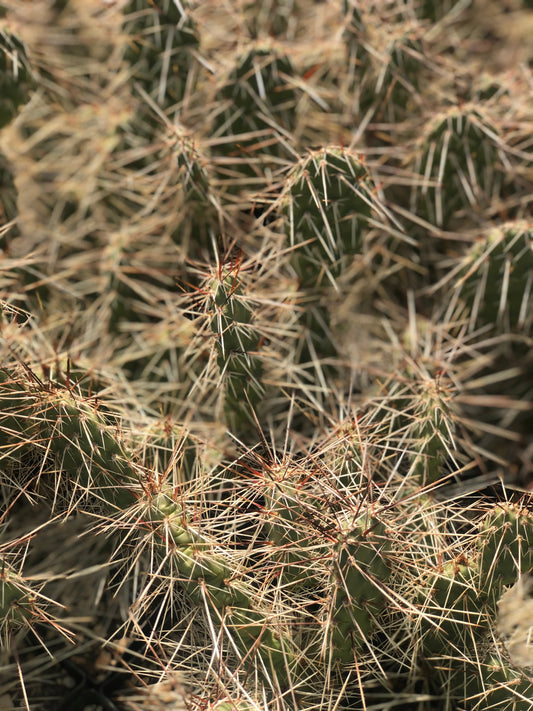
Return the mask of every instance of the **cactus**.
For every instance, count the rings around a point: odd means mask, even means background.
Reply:
[[[531,556],[531,537],[533,533],[531,513],[514,505],[501,506],[495,505],[480,521],[474,538],[475,547],[441,566],[433,573],[429,573],[427,590],[424,601],[424,614],[428,615],[427,630],[424,640],[425,647],[433,653],[441,650],[444,640],[454,646],[464,659],[469,659],[469,649],[476,649],[489,634],[494,627],[497,616],[497,606],[506,586],[515,583],[521,574],[528,574],[533,568],[533,560]]]
[[[77,398],[73,392],[52,387],[48,390],[36,380],[35,385],[27,384],[24,378],[5,371],[0,373],[2,413],[1,423],[2,441],[5,446],[10,445],[16,453],[32,444],[32,440],[46,443],[43,451],[49,450],[60,462],[69,479],[61,484],[67,489],[74,488],[74,496],[86,497],[90,495],[123,507],[135,501],[135,493],[126,487],[135,487],[139,477],[118,436],[96,410],[94,403],[85,403]],[[52,489],[62,485],[54,482]]]
[[[503,504],[488,512],[483,521],[477,545],[480,551],[480,569],[494,594],[499,599],[504,587],[514,584],[517,579],[517,575],[529,573],[533,568],[533,514],[526,508],[511,504]]]
[[[24,46],[17,36],[13,34],[7,29],[0,29],[0,94],[2,98],[0,102],[0,128],[4,127],[13,120],[20,106],[28,101],[29,95],[35,84]]]
[[[382,587],[387,583],[391,570],[387,560],[389,549],[385,527],[381,521],[370,516],[365,512],[359,519],[342,527],[338,542],[335,547],[333,576],[336,591],[331,600],[331,659],[344,663],[350,663],[354,658],[354,654],[368,639],[376,629],[375,618],[386,604],[386,596]]]
[[[257,6],[253,3],[248,3],[244,9],[246,15],[251,15],[248,24],[252,37],[256,38],[261,34],[266,34],[275,37],[288,34],[290,26],[295,24],[294,19],[294,14],[297,9],[295,0],[270,0],[258,10]]]
[[[377,74],[375,86],[370,86],[366,84],[361,93],[360,102],[361,111],[366,113],[372,105],[377,119],[382,119],[391,123],[397,122],[406,116],[412,108],[412,101],[418,97],[418,92],[426,73],[424,71],[426,61],[424,55],[423,46],[419,37],[421,30],[413,30],[409,34],[392,37],[381,65]],[[364,78],[368,82],[369,77]]]
[[[427,513],[418,522],[400,500],[393,505],[394,489],[383,491],[379,511],[355,490],[355,477],[349,489],[334,490],[335,476],[329,481],[330,501],[318,493],[325,482],[318,469],[309,482],[294,476],[310,478],[311,463],[295,468],[289,466],[276,483],[265,475],[273,468],[264,464],[265,508],[274,544],[271,575],[281,575],[288,596],[310,584],[316,595],[326,577],[325,624],[309,632],[315,656],[326,646],[328,664],[343,666],[352,662],[355,650],[368,647],[381,629],[387,629],[387,606],[397,598],[414,606],[413,592],[421,602],[422,644],[428,657],[442,655],[451,643],[464,658],[489,635],[498,600],[505,585],[533,568],[530,549],[533,529],[530,512],[511,506],[506,509],[489,509],[471,538],[475,547],[450,534],[451,543],[444,544],[456,558],[435,568],[433,561],[446,552],[440,537],[423,530],[430,524]],[[157,484],[157,475],[146,478],[107,421],[79,397],[56,388],[51,391],[4,372],[2,392],[2,448],[45,447],[57,462],[41,469],[41,478],[48,469],[71,479],[77,503],[91,495],[109,514],[114,510],[122,516],[133,506],[137,512],[131,524],[140,532],[149,530],[154,550],[170,569],[193,604],[204,608],[212,623],[227,630],[236,644],[244,665],[255,658],[268,684],[283,689],[306,674],[299,661],[300,651],[285,624],[278,628],[270,611],[257,602],[257,589],[234,564],[230,554],[195,523],[175,493]],[[404,531],[393,545],[390,535],[395,520],[404,520]],[[420,591],[412,585],[411,567],[415,564],[423,583]],[[308,575],[306,560],[312,554],[318,575]],[[312,609],[305,611],[310,602],[300,611],[307,626]],[[375,464],[386,469],[387,455]],[[420,567],[423,560],[428,560],[421,574]],[[333,553],[324,556],[328,546]],[[336,467],[334,456],[329,467]]]
[[[143,464],[146,468],[157,472],[168,473],[174,470],[179,470],[179,481],[184,482],[194,480],[198,461],[198,451],[201,445],[196,443],[184,426],[172,421],[172,418],[168,416],[154,422],[143,431]]]
[[[412,413],[412,420],[407,427],[406,439],[412,451],[413,469],[412,475],[423,487],[436,482],[443,476],[443,465],[450,455],[450,450],[453,445],[456,425],[445,390],[439,378],[428,381],[416,401],[415,409]]]
[[[194,64],[193,51],[198,48],[199,40],[195,25],[188,11],[187,3],[173,0],[159,0],[156,4],[145,0],[131,0],[124,8],[124,23],[123,30],[129,37],[125,52],[125,59],[131,64],[133,75],[143,89],[161,108],[167,108],[182,101],[186,92],[194,89],[192,68]]]
[[[314,580],[319,584],[317,579],[309,569],[309,558],[313,558],[317,555],[313,548],[316,544],[316,537],[309,529],[309,517],[313,518],[320,503],[315,494],[306,490],[305,481],[308,472],[291,461],[273,464],[263,461],[259,489],[264,502],[262,506],[266,523],[266,535],[273,545],[273,550],[278,562],[281,579],[284,585],[295,590],[310,586]]]
[[[19,555],[19,560],[15,566],[13,555],[13,543],[2,543],[0,570],[0,650],[4,655],[9,653],[13,645],[13,640],[23,638],[30,630],[34,633],[40,627],[58,632],[68,638],[68,632],[53,613],[57,611],[60,605],[43,592],[44,583],[23,575],[23,557]],[[19,547],[27,545],[27,541],[20,541],[14,545]]]
[[[127,688],[183,677],[191,710],[298,711],[410,708],[420,711],[530,708],[532,681],[524,639],[504,631],[503,599],[533,571],[533,519],[530,494],[531,360],[531,148],[526,64],[514,61],[496,74],[484,52],[487,18],[475,29],[468,3],[386,0],[309,3],[290,0],[264,4],[133,0],[116,4],[60,0],[50,3],[10,3],[0,34],[0,75],[6,86],[1,147],[14,177],[0,197],[7,226],[0,279],[0,519],[2,532],[0,704],[27,708],[71,703],[59,666],[97,639],[127,671]],[[81,522],[86,549],[73,564],[56,551],[75,544],[66,528]],[[62,584],[95,569],[103,576],[95,592],[76,584],[76,606]],[[24,51],[36,65],[37,92],[16,121],[12,121],[32,82]],[[160,685],[126,703],[157,706]],[[123,636],[135,646],[119,652]],[[50,676],[36,680],[36,666]]]
[[[4,225],[9,222],[15,219],[17,215],[17,205],[16,207],[17,195],[16,188],[14,184],[13,176],[8,163],[4,155],[0,152],[0,225]]]
[[[475,711],[480,711],[484,708],[497,708],[503,711],[527,711],[531,706],[531,696],[533,692],[533,678],[526,670],[514,667],[501,657],[494,656],[483,660],[479,665],[474,666],[468,673],[465,679],[460,681],[461,688],[466,688],[468,695],[468,707]]]
[[[417,12],[420,17],[434,22],[441,20],[447,16],[453,14],[456,7],[463,5],[457,0],[446,0],[437,6],[429,0],[422,0],[424,1],[418,4]]]
[[[232,189],[238,191],[251,186],[263,186],[266,177],[282,165],[290,153],[286,148],[287,138],[295,126],[295,107],[300,93],[291,82],[294,71],[289,57],[273,47],[260,43],[238,58],[237,63],[215,96],[217,111],[213,119],[211,150],[217,157],[215,161],[220,178]]]
[[[482,214],[500,187],[503,177],[503,152],[497,128],[486,118],[477,106],[458,108],[454,107],[444,114],[433,118],[427,129],[427,133],[421,140],[418,169],[422,177],[421,186],[416,189],[416,212],[432,224],[448,230],[462,215],[467,214],[473,219]]]
[[[329,313],[321,304],[323,291],[336,289],[339,276],[347,271],[354,256],[365,251],[365,237],[373,223],[383,219],[383,211],[375,194],[374,182],[364,162],[351,152],[335,147],[325,149],[311,152],[289,173],[280,202],[287,244],[291,250],[291,260],[304,294],[305,306],[302,324],[306,330],[306,340],[301,357],[302,361],[331,356],[336,353],[329,325]]]
[[[211,190],[207,161],[202,155],[194,140],[184,129],[177,134],[174,147],[175,157],[178,173],[177,177],[180,190],[179,199],[179,206],[181,217],[179,224],[172,234],[172,238],[176,244],[195,254],[202,248],[206,250],[212,245],[212,236],[217,227],[218,219],[218,208]]]
[[[2,563],[2,571],[0,575],[0,643],[3,649],[10,647],[10,634],[18,627],[23,627],[32,616],[35,606],[35,596],[22,577],[16,574],[3,558]]]
[[[260,357],[255,353],[259,350],[260,336],[251,324],[253,312],[243,293],[243,280],[238,269],[228,269],[221,267],[220,273],[212,279],[209,285],[211,296],[210,310],[213,314],[211,321],[211,330],[216,336],[217,361],[224,386],[225,411],[233,428],[239,429],[246,423],[251,425],[254,421],[254,408],[260,401],[264,393],[264,387],[261,381],[262,363]]]
[[[272,674],[282,688],[287,682],[287,668],[295,665],[293,645],[289,636],[275,631],[268,621],[268,614],[254,604],[255,591],[251,586],[237,579],[230,563],[225,561],[221,551],[217,553],[215,544],[188,523],[180,505],[165,494],[160,494],[148,501],[147,516],[154,525],[154,533],[158,535],[159,525],[163,528],[161,535],[167,547],[171,541],[175,547],[171,550],[172,562],[175,566],[185,590],[193,602],[201,604],[208,599],[208,610],[217,625],[223,622],[234,638],[245,657],[255,649],[264,666],[268,678]]]
[[[527,223],[517,221],[504,224],[496,228],[489,228],[486,233],[475,242],[465,255],[454,281],[452,294],[458,296],[466,308],[469,327],[473,330],[488,325],[506,332],[520,330],[527,332],[531,324],[532,312],[531,305],[533,262],[532,232]]]
[[[418,100],[420,87],[427,77],[425,69],[427,63],[422,42],[423,28],[411,21],[407,27],[394,16],[402,13],[401,7],[394,2],[389,9],[384,3],[378,16],[375,12],[376,8],[357,6],[352,8],[344,38],[347,45],[352,87],[355,96],[358,115],[367,122],[370,120],[395,124],[406,118],[413,109],[412,103]],[[389,29],[385,37],[376,34],[374,30],[376,22],[383,22]],[[344,5],[347,13],[349,3],[345,0]]]
[[[29,100],[30,93],[35,86],[35,82],[23,43],[7,29],[0,29],[0,97],[0,129],[7,125],[13,120],[21,106]],[[0,227],[17,218],[17,193],[7,157],[0,151]],[[10,232],[14,237],[14,231]]]
[[[303,286],[308,288],[327,284],[334,285],[346,264],[346,260],[360,252],[363,246],[364,232],[370,221],[376,214],[378,205],[374,193],[374,182],[365,164],[356,156],[342,149],[332,147],[311,153],[293,171],[287,180],[282,203],[287,241],[292,248],[299,247],[294,254],[294,266]]]
[[[11,444],[14,448],[31,446],[32,442],[22,441],[24,435],[32,434],[35,443],[44,442],[57,462],[50,467],[71,480],[63,484],[74,488],[70,505],[75,496],[79,507],[81,489],[83,499],[91,497],[110,510],[116,507],[121,511],[139,500],[141,520],[150,526],[163,558],[167,557],[168,545],[173,545],[172,562],[189,597],[196,604],[202,604],[205,594],[209,600],[208,611],[231,632],[245,656],[259,643],[257,652],[266,666],[268,676],[271,669],[282,686],[286,684],[286,661],[294,667],[291,639],[275,632],[268,620],[268,613],[257,608],[254,601],[255,591],[248,585],[234,580],[235,574],[229,561],[225,561],[222,550],[218,554],[216,545],[187,521],[187,516],[180,504],[165,492],[147,496],[144,504],[140,486],[141,476],[117,435],[94,409],[70,393],[25,387],[23,379],[12,378],[2,373],[2,445]],[[5,617],[11,619],[11,608],[16,619],[20,606],[24,611],[26,604],[19,603],[21,588],[9,577],[4,590]]]

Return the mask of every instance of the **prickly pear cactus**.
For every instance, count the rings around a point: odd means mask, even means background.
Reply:
[[[299,91],[292,79],[294,72],[290,58],[271,44],[258,43],[238,58],[236,64],[215,96],[216,112],[213,119],[212,136],[212,151],[218,156],[217,165],[220,178],[233,189],[239,191],[255,185],[262,186],[270,174],[283,164],[289,152],[287,148],[287,136],[295,128],[295,114]]]
[[[264,387],[261,382],[262,364],[258,354],[261,335],[254,329],[252,321],[253,312],[243,293],[243,278],[237,269],[227,272],[223,271],[213,279],[210,285],[212,318],[211,329],[216,336],[217,361],[224,386],[225,396],[224,408],[233,428],[239,428],[239,423],[253,423],[254,406],[258,404],[264,393]]]
[[[35,84],[24,46],[20,39],[6,28],[1,30],[0,35],[0,93],[1,97],[0,104],[0,129],[11,122],[16,115],[19,107],[28,101],[29,95]]]
[[[125,58],[130,64],[134,78],[152,99],[163,108],[179,103],[184,97],[186,91],[194,89],[194,51],[198,48],[199,40],[196,28],[188,10],[187,3],[173,0],[159,0],[153,3],[146,0],[131,0],[124,8],[124,20],[123,31],[128,37],[125,52]]]
[[[528,223],[518,221],[514,223],[505,223],[497,228],[491,228],[473,244],[471,248],[465,255],[461,270],[457,275],[454,285],[455,291],[466,305],[469,316],[469,326],[473,329],[489,324],[503,331],[515,330],[529,332],[531,326],[532,308],[532,298],[531,285],[533,270],[533,233]]]
[[[490,124],[477,107],[466,107],[459,110],[454,107],[441,116],[437,116],[429,127],[421,145],[422,151],[418,168],[424,179],[424,183],[419,189],[417,212],[433,224],[446,228],[453,224],[453,218],[467,214],[483,213],[503,178],[502,154],[496,127]]]
[[[3,153],[0,240],[0,707],[76,711],[90,703],[106,709],[150,709],[183,701],[190,711],[312,711],[397,708],[430,711],[530,710],[532,685],[530,639],[508,609],[514,603],[527,618],[533,567],[531,316],[533,285],[530,212],[533,196],[528,3],[513,3],[512,12],[480,11],[480,3],[347,2],[186,3],[181,0],[129,0],[125,3],[9,2],[0,14],[0,139]]]

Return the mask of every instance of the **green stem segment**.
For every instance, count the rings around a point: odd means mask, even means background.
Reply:
[[[15,452],[22,452],[29,447],[38,448],[47,454],[52,452],[60,466],[54,465],[53,470],[66,478],[65,484],[121,509],[126,508],[135,502],[139,476],[132,459],[120,439],[117,427],[113,428],[99,414],[94,404],[63,388],[58,387],[48,388],[37,382],[11,375],[4,370],[0,375],[0,446],[7,446]]]
[[[223,379],[225,394],[225,408],[228,424],[237,430],[254,422],[254,408],[263,397],[264,388],[261,382],[262,363],[257,354],[260,342],[260,334],[251,326],[252,312],[249,303],[243,297],[242,281],[237,273],[225,271],[211,282],[211,309],[214,313],[211,322],[211,329],[217,336],[218,363]]]
[[[190,525],[181,506],[164,493],[150,499],[147,513],[156,533],[159,528],[164,541],[172,544],[172,561],[182,577],[180,581],[186,592],[193,602],[205,606],[217,625],[221,625],[228,631],[242,656],[245,668],[256,655],[260,660],[260,669],[268,680],[276,679],[280,688],[287,688],[291,671],[296,672],[296,651],[290,635],[284,630],[275,628],[270,611],[261,608],[256,589],[245,581],[239,580],[229,558],[225,559],[222,549],[206,536]]]

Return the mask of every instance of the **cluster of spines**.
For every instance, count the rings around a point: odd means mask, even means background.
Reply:
[[[430,513],[419,513],[416,525],[408,505],[383,496],[378,506],[364,499],[361,466],[354,461],[354,476],[359,478],[361,493],[332,490],[319,471],[309,460],[306,467],[286,467],[284,476],[265,463],[263,472],[266,522],[275,544],[271,565],[277,566],[287,595],[299,594],[310,585],[311,602],[302,607],[310,649],[324,650],[324,633],[327,664],[352,664],[354,649],[367,649],[380,629],[386,630],[391,607],[398,613],[398,600],[408,607],[407,621],[420,607],[419,628],[424,653],[434,658],[446,654],[451,644],[466,664],[472,648],[490,635],[499,598],[505,586],[532,570],[533,528],[530,512],[513,504],[489,509],[465,545],[460,545],[460,534],[450,538],[449,559],[436,566],[431,562],[446,552],[431,547]],[[2,449],[43,446],[53,460],[40,474],[66,478],[84,493],[77,501],[95,499],[108,515],[134,516],[141,531],[149,528],[157,556],[171,566],[192,603],[204,608],[215,623],[230,632],[244,660],[257,656],[265,677],[282,688],[305,673],[287,623],[276,625],[269,609],[257,603],[258,588],[232,560],[232,556],[195,522],[175,492],[165,489],[164,479],[154,472],[149,475],[135,464],[115,427],[98,415],[93,406],[59,387],[50,392],[23,375],[15,377],[2,375]],[[319,588],[325,584],[324,622],[311,624],[314,614],[310,606],[319,602],[316,574],[306,576],[306,555],[314,555]],[[4,595],[10,608],[27,609],[20,587],[7,577]],[[406,517],[392,544],[391,535],[406,505]],[[416,565],[421,582],[418,589],[412,585],[412,567]],[[430,563],[420,570],[424,558]],[[285,558],[276,553],[285,550]]]

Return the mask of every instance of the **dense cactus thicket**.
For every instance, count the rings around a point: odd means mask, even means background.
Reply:
[[[533,424],[533,191],[531,2],[394,0],[272,0],[264,3],[169,0],[6,0],[0,7],[0,504],[0,708],[46,711],[189,709],[195,711],[389,711],[530,711],[533,697],[533,529],[531,435]]]

